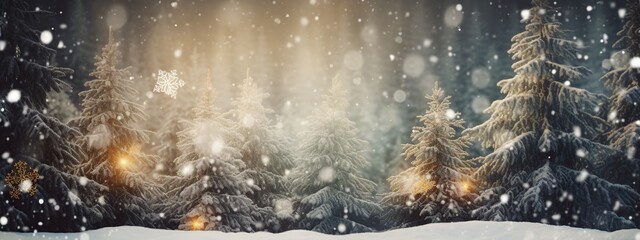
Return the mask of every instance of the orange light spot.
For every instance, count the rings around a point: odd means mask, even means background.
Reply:
[[[425,193],[432,189],[435,185],[434,182],[430,181],[423,177],[424,178],[418,178],[418,180],[412,184],[410,192],[414,195]]]
[[[118,161],[119,166],[123,168],[126,168],[129,164],[129,159],[125,157],[120,157]]]
[[[204,228],[204,224],[202,220],[199,217],[194,219],[190,222],[191,228],[191,230],[203,230]]]
[[[461,186],[463,193],[469,193],[471,190],[471,185],[470,183],[465,181],[461,183]]]

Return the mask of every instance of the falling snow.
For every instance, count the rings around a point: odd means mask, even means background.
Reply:
[[[52,42],[53,38],[53,34],[49,30],[45,30],[40,33],[40,41],[44,44],[48,44]]]
[[[21,95],[22,95],[20,90],[14,89],[12,90],[10,90],[6,97],[7,102],[11,103],[15,103],[19,101],[21,99]]]
[[[491,1],[482,4],[471,1],[279,1],[75,1],[69,4],[8,0],[0,14],[0,73],[4,73],[0,98],[0,182],[12,183],[0,193],[0,239],[65,239],[96,240],[120,236],[140,238],[155,236],[160,239],[190,238],[330,239],[334,236],[311,233],[350,234],[349,239],[476,239],[639,239],[640,170],[637,107],[640,61],[637,33],[640,8],[634,1]],[[33,169],[32,178],[16,179],[7,174],[16,165]],[[158,232],[150,228],[190,230]],[[233,231],[260,233],[225,235]],[[426,169],[448,161],[457,163]],[[431,101],[435,95],[444,102]]]
[[[629,63],[630,67],[636,69],[640,68],[640,57],[635,57],[631,58],[631,59]]]

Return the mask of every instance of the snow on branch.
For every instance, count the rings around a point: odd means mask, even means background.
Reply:
[[[351,214],[367,218],[382,210],[377,204],[356,198],[339,190],[336,190],[331,187],[326,187],[318,191],[305,197],[300,202],[309,206],[312,210],[307,213],[307,217],[321,219],[337,214],[338,215],[344,214],[344,209]]]
[[[524,170],[532,170],[541,166],[543,161],[534,161],[540,156],[537,144],[539,136],[532,132],[527,132],[505,143],[499,148],[484,158],[484,164],[476,171],[476,176],[490,186],[499,186],[509,183],[514,175]]]

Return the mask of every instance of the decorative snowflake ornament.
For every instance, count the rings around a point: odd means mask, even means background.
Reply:
[[[21,193],[29,193],[30,197],[34,195],[36,191],[36,184],[40,177],[37,170],[30,170],[29,168],[30,172],[27,171],[27,164],[22,161],[18,161],[15,165],[13,170],[5,177],[5,181],[11,189],[10,194],[12,198],[16,199],[20,199]]]
[[[184,81],[177,77],[177,73],[175,69],[168,72],[161,70],[158,71],[157,77],[157,81],[155,86],[152,92],[160,92],[164,93],[168,95],[174,99],[176,99],[177,90],[185,85]]]

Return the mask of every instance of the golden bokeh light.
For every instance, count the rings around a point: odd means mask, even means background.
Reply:
[[[463,194],[465,194],[470,193],[472,188],[472,184],[470,182],[466,181],[462,181],[460,185],[461,190]]]
[[[130,161],[129,158],[123,156],[118,159],[118,165],[123,168],[126,168],[129,164]]]
[[[414,184],[411,189],[411,194],[414,195],[425,193],[435,186],[434,182],[432,181],[430,181],[423,177],[424,178],[418,178],[420,179],[416,182]]]
[[[141,148],[139,144],[131,144],[130,146],[126,148],[126,150],[121,152],[115,156],[116,161],[115,163],[118,167],[123,169],[131,167],[139,153]]]
[[[190,222],[191,230],[197,231],[200,230],[204,230],[204,226],[205,226],[204,222],[200,217],[196,217],[198,218],[195,218]]]

